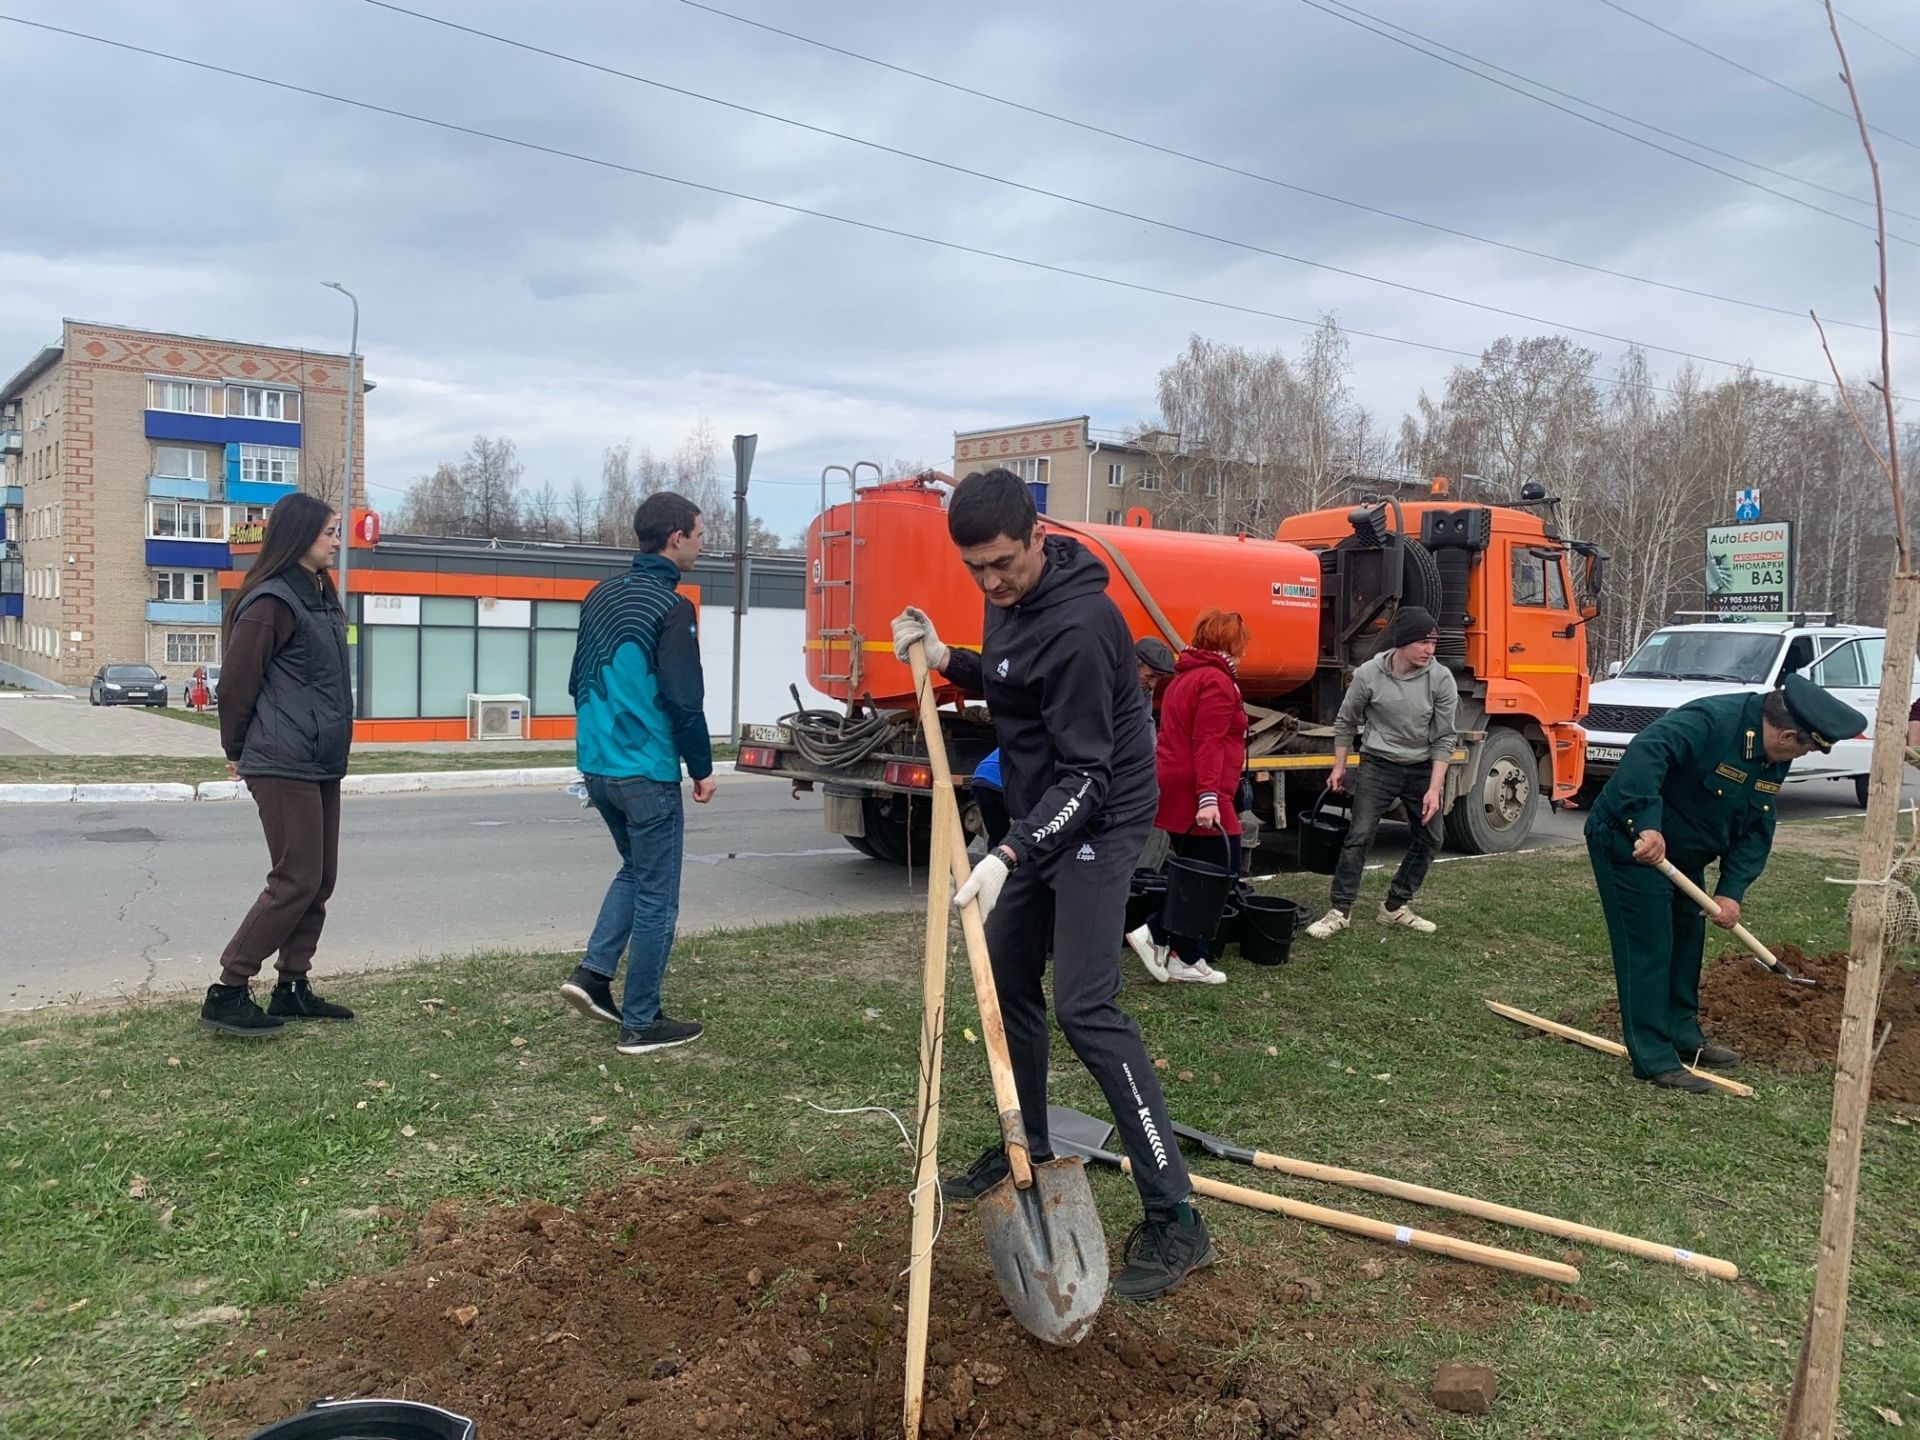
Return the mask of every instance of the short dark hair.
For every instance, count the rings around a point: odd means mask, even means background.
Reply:
[[[1804,734],[1804,728],[1787,703],[1784,690],[1776,688],[1767,693],[1763,699],[1762,716],[1764,721],[1779,730]]]
[[[633,520],[633,528],[639,548],[643,553],[659,553],[676,532],[691,534],[701,512],[700,508],[684,497],[674,492],[662,491],[648,496],[637,506]]]
[[[1005,467],[970,474],[955,488],[948,504],[947,521],[950,538],[956,546],[965,547],[986,544],[1004,535],[1024,545],[1030,540],[1038,519],[1035,502],[1026,482]]]

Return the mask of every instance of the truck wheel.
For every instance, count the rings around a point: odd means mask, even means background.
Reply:
[[[1524,738],[1511,729],[1492,729],[1470,762],[1471,776],[1445,817],[1444,825],[1447,841],[1453,849],[1472,854],[1506,853],[1522,846],[1530,835],[1539,799],[1536,756]]]
[[[875,859],[894,865],[925,865],[930,852],[932,803],[929,797],[915,795],[910,805],[907,796],[892,793],[876,797],[868,796],[863,803],[866,833],[864,837]]]
[[[868,837],[847,835],[843,837],[850,846],[867,858],[879,860],[881,857]]]

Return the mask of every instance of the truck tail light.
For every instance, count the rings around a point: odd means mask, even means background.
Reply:
[[[898,788],[931,790],[933,786],[933,775],[930,765],[918,762],[897,761],[886,764],[885,779],[887,784]]]
[[[771,770],[775,768],[777,761],[777,751],[771,746],[744,746],[739,749],[736,764],[738,768]]]

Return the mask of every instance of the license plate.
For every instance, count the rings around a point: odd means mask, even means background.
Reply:
[[[743,726],[742,737],[744,741],[772,745],[791,747],[793,743],[793,736],[790,727],[778,724],[748,724]]]
[[[1587,745],[1585,752],[1586,760],[1590,763],[1597,761],[1618,763],[1623,757],[1623,747]]]

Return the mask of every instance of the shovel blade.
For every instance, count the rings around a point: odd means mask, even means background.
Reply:
[[[996,1281],[1011,1312],[1023,1328],[1047,1343],[1062,1346],[1076,1345],[1090,1329],[1108,1291],[1109,1267],[1106,1240],[1082,1161],[1060,1157],[1032,1167],[1033,1186],[1021,1191],[1009,1176],[992,1187],[975,1203]]]

